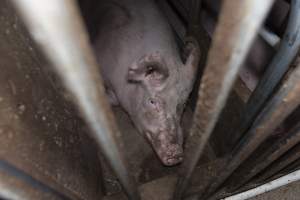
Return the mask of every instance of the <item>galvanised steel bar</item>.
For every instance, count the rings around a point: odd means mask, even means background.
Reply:
[[[22,15],[31,34],[52,63],[57,73],[63,81],[66,87],[74,97],[74,102],[78,107],[91,130],[92,135],[102,153],[104,154],[107,160],[119,179],[129,198],[133,200],[140,199],[133,177],[130,175],[124,155],[122,140],[109,104],[107,101],[101,77],[91,48],[88,41],[88,37],[83,25],[75,0],[12,0]]]
[[[293,149],[279,159],[268,168],[265,171],[262,175],[255,180],[253,181],[256,183],[264,182],[266,180],[270,178],[274,175],[279,172],[292,163],[300,159],[300,144],[297,144]]]
[[[228,157],[223,169],[217,174],[218,179],[210,185],[206,192],[209,194],[211,194],[217,190],[221,185],[257,148],[268,136],[270,136],[280,123],[281,124],[300,104],[300,63],[288,78],[283,84],[278,91],[263,109],[254,122],[252,126],[238,145],[234,149]]]
[[[258,30],[274,0],[259,1],[261,0],[226,0],[223,5],[223,9],[219,19],[219,24],[216,30],[208,57],[207,65],[204,71],[199,90],[197,105],[194,118],[194,123],[186,143],[186,157],[182,167],[181,174],[175,193],[174,199],[180,199],[188,186],[190,179],[195,168],[206,144],[215,126],[219,116],[224,106],[239,69],[245,57]]]
[[[242,136],[252,124],[255,118],[269,97],[270,97],[288,69],[293,60],[296,56],[299,50],[300,46],[300,0],[291,0],[291,7],[288,25],[277,52],[257,86],[250,97],[245,108],[244,114],[241,119],[239,127],[235,131]]]
[[[231,179],[231,183],[228,183],[229,186],[227,190],[230,192],[232,192],[246,183],[252,178],[267,167],[295,145],[300,142],[300,120],[289,132],[286,137],[285,137],[281,139],[270,147],[267,151],[263,152],[258,158],[253,161],[253,163],[249,163],[247,166],[237,173],[234,174]]]
[[[63,194],[58,192],[46,185],[40,182],[24,172],[16,168],[12,165],[4,160],[0,160],[0,199],[19,200],[39,200],[43,199],[52,200],[71,200]]]

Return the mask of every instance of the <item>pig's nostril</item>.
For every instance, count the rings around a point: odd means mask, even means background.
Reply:
[[[182,162],[183,158],[184,157],[171,157],[173,158],[168,158],[166,162],[164,163],[168,166],[170,166],[178,164],[181,162]]]

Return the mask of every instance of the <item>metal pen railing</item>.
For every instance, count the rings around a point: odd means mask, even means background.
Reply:
[[[79,109],[84,119],[91,129],[91,133],[99,148],[114,171],[124,189],[128,199],[139,200],[140,196],[138,189],[133,177],[130,173],[125,155],[123,142],[110,106],[107,101],[100,72],[88,41],[88,37],[78,10],[75,0],[13,0],[34,39],[39,45],[47,57],[52,63],[55,70],[68,90],[74,97],[74,102]],[[175,200],[184,199],[192,176],[210,136],[214,129],[227,100],[242,63],[245,59],[253,41],[274,1],[270,0],[261,1],[257,0],[224,0],[222,9],[208,56],[207,63],[202,76],[198,94],[198,98],[191,130],[186,142],[186,157],[181,169],[174,196]],[[238,144],[225,159],[224,168],[217,172],[217,179],[212,178],[206,185],[205,190],[197,192],[193,197],[213,198],[217,196],[222,185],[252,154],[273,132],[277,126],[285,120],[300,104],[300,65],[295,68],[275,93],[275,89],[283,78],[293,60],[296,56],[300,46],[300,10],[300,0],[292,0],[291,9],[288,26],[278,51],[247,104],[238,132],[244,134]],[[236,176],[244,178],[230,183],[227,188],[232,191],[242,186],[267,167],[271,165],[271,169],[256,181],[265,180],[300,158],[299,137],[299,123],[297,123],[286,136],[279,140],[269,148],[256,160],[259,164],[250,169],[244,168],[251,173],[233,175],[233,181]],[[199,21],[201,1],[192,1],[192,23]],[[177,25],[182,30],[180,35],[183,39],[184,28],[182,24]],[[189,17],[187,12],[183,16]]]
[[[222,11],[219,18],[219,23],[214,34],[212,46],[209,52],[207,64],[200,85],[196,110],[194,116],[194,123],[190,134],[187,139],[186,146],[186,158],[183,164],[182,171],[175,194],[174,199],[178,200],[182,198],[184,192],[187,188],[191,177],[206,144],[215,126],[221,112],[224,106],[239,69],[246,55],[257,32],[273,2],[272,0],[267,1],[249,0],[242,1],[236,0],[226,0],[223,5]],[[236,12],[231,12],[233,8]]]
[[[84,119],[91,129],[91,134],[98,146],[117,176],[129,198],[133,200],[140,199],[136,184],[127,166],[127,162],[124,153],[122,139],[109,104],[106,97],[102,81],[98,67],[90,45],[89,45],[87,33],[85,29],[75,0],[13,0],[13,2],[23,18],[31,34],[52,64],[55,70],[60,77],[68,91],[74,96],[74,102],[81,112]]]

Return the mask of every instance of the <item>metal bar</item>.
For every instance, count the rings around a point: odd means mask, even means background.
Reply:
[[[265,184],[255,188],[242,193],[225,198],[222,200],[238,200],[249,199],[252,197],[256,196],[283,186],[291,183],[300,180],[300,170],[298,170],[294,172],[282,177]]]
[[[210,185],[208,190],[206,190],[210,195],[217,190],[221,185],[237,168],[240,164],[246,160],[267,137],[271,135],[278,125],[282,123],[285,118],[289,116],[290,113],[299,106],[300,102],[300,64],[296,68],[280,88],[278,92],[273,97],[262,111],[254,122],[252,126],[241,141],[233,151],[229,157],[222,170],[217,176],[218,178],[215,182]]]
[[[274,175],[282,170],[290,164],[294,162],[300,158],[300,144],[299,144],[296,146],[290,151],[282,157],[275,162],[277,163],[274,163],[259,177],[255,180],[253,181],[256,183],[264,182],[266,180],[270,178]]]
[[[191,6],[190,10],[191,15],[190,17],[191,21],[191,25],[194,26],[200,26],[201,24],[201,10],[202,0],[190,0],[191,2]]]
[[[294,146],[298,143],[300,142],[300,122],[298,122],[294,128],[287,134],[287,136],[281,139],[276,143],[272,145],[269,149],[261,154],[252,164],[247,164],[246,162],[246,168],[242,169],[239,174],[239,172],[235,173],[231,179],[232,181],[228,184],[229,186],[227,191],[232,192],[247,182],[256,175],[263,170],[277,159]]]
[[[172,28],[177,35],[181,41],[182,42],[184,41],[186,33],[186,28],[184,24],[178,16],[172,9],[169,4],[168,4],[166,0],[162,0],[164,1],[158,1],[159,5],[161,5],[168,20],[172,27]]]
[[[231,192],[223,190],[221,191],[224,191],[217,196],[216,195],[216,199],[222,199],[227,197],[236,195],[237,194],[242,193],[249,190],[253,189],[269,182],[277,179],[287,174],[291,173],[300,169],[300,159],[297,160],[287,166],[282,170],[273,175],[269,178],[263,181],[259,182],[255,181],[259,179],[257,179],[250,182],[237,190]]]
[[[189,13],[187,9],[183,4],[181,1],[175,0],[169,0],[169,1],[176,9],[184,20],[186,20],[186,22],[187,22],[189,18],[189,14],[187,13]]]
[[[38,200],[42,199],[57,200],[69,200],[69,198],[65,196],[61,193],[40,182],[24,172],[16,168],[10,164],[3,160],[0,160],[0,199],[2,198],[12,200]]]
[[[180,177],[175,194],[174,199],[180,199],[185,191],[189,183],[192,174],[207,142],[215,126],[219,116],[224,106],[239,69],[245,57],[258,30],[273,2],[273,0],[262,1],[258,0],[225,0],[224,5],[214,37],[211,49],[209,53],[208,60],[199,89],[198,100],[194,118],[194,122],[190,135],[187,139],[186,146],[186,160],[183,164]],[[234,7],[235,12],[231,12]]]
[[[234,130],[240,134],[234,134],[243,136],[243,135],[251,125],[257,115],[263,106],[274,91],[276,87],[282,79],[284,75],[288,70],[291,63],[296,56],[300,46],[300,0],[292,0],[291,4],[291,8],[288,25],[282,40],[281,39],[280,45],[278,51],[274,57],[260,81],[250,97],[245,108],[244,114],[241,119],[240,124],[241,125]]]
[[[104,155],[119,179],[129,198],[135,200],[140,199],[133,177],[129,173],[125,159],[121,135],[116,125],[110,106],[107,101],[97,64],[88,41],[88,37],[83,25],[79,12],[74,0],[12,0],[22,15],[29,30],[36,41],[52,63],[57,73],[63,81],[66,87],[74,97],[74,102],[78,107],[85,120],[91,129],[91,133],[99,148]]]

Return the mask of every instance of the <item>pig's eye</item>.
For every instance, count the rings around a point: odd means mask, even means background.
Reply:
[[[155,104],[154,100],[150,100],[150,104],[154,104],[153,105]]]
[[[157,105],[157,101],[153,99],[149,99],[148,103],[149,101],[149,106],[154,107],[152,108],[157,109],[158,103]]]
[[[148,76],[154,73],[155,71],[156,73],[157,67],[154,65],[151,65],[147,66],[147,68],[145,76]]]

